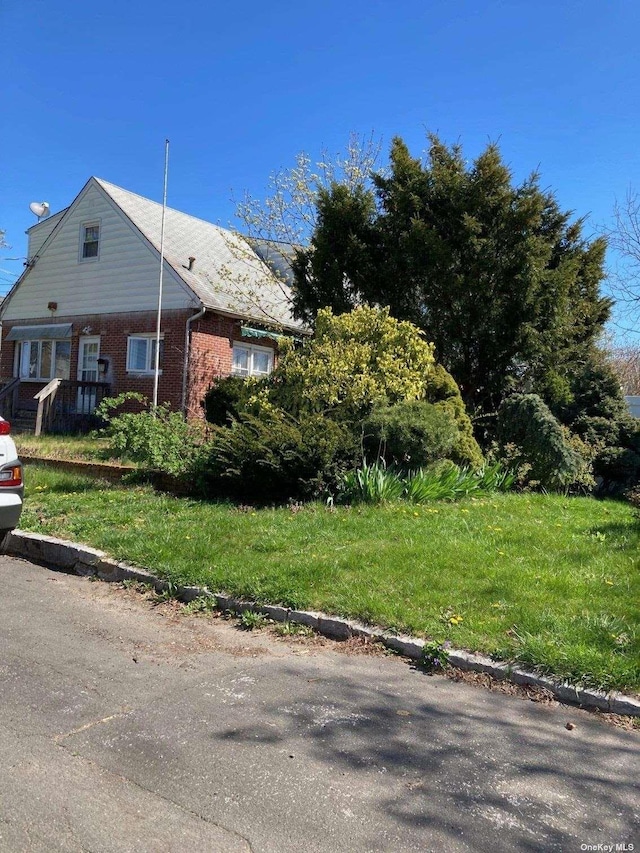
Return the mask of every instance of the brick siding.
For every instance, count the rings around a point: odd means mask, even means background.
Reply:
[[[241,321],[208,312],[202,317],[192,323],[190,362],[186,411],[188,417],[203,417],[204,413],[202,404],[206,393],[216,379],[230,375],[232,370],[233,342],[243,340],[241,333]],[[248,343],[273,348],[275,353],[276,343],[269,339],[251,339]]]
[[[130,374],[126,371],[127,340],[130,335],[155,333],[156,327],[156,312],[140,312],[129,314],[90,315],[4,322],[2,330],[3,341],[0,356],[0,382],[5,383],[14,375],[14,361],[17,342],[7,342],[6,337],[13,326],[33,326],[72,322],[70,379],[75,380],[77,376],[79,342],[80,336],[100,336],[100,357],[109,360],[105,379],[110,385],[112,394],[138,390],[151,400],[153,393],[153,375]],[[188,418],[203,418],[202,402],[207,390],[215,380],[231,374],[233,342],[242,340],[240,331],[241,321],[207,312],[204,316],[191,324],[191,343],[188,373],[186,411]],[[161,327],[164,338],[164,351],[158,388],[158,402],[168,402],[174,410],[181,410],[182,403],[185,333],[187,319],[194,314],[192,310],[164,311]],[[20,384],[20,407],[35,408],[33,397],[47,383],[26,381]],[[275,342],[265,339],[250,342],[275,348]]]

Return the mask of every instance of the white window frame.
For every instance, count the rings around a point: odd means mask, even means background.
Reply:
[[[100,219],[83,222],[80,227],[79,250],[78,258],[80,263],[98,261],[100,257],[100,250],[102,239],[102,228]],[[98,228],[98,247],[97,254],[94,256],[84,257],[84,250],[86,234],[86,229],[96,227]]]
[[[155,358],[153,355],[153,348],[150,342],[156,341],[157,337],[156,333],[139,333],[129,335],[127,339],[126,372],[131,375],[146,376],[154,375],[155,371]],[[131,340],[143,340],[147,341],[147,351],[145,361],[145,370],[130,367]],[[162,366],[163,356],[163,349],[164,333],[161,333],[160,338],[161,345],[160,358],[160,364]],[[162,367],[160,366],[159,375],[162,375]]]
[[[274,348],[259,346],[238,341],[233,342],[232,361],[232,375],[239,376],[250,377],[254,376],[261,377],[267,376],[273,371],[274,365]],[[240,370],[236,370],[233,365],[234,360],[233,356],[237,348],[249,351],[249,365],[248,372],[244,373]],[[254,353],[266,353],[269,357],[269,366],[267,372],[256,371],[254,368],[254,361],[253,357]]]
[[[57,355],[56,351],[59,344],[69,344],[69,375],[58,378],[66,379],[70,379],[71,349],[71,343],[70,339],[56,339],[44,338],[42,339],[31,339],[18,341],[15,348],[14,359],[14,375],[20,378],[22,382],[48,382],[55,378],[55,368]],[[31,348],[33,344],[39,345],[38,362],[38,376],[21,375],[21,369],[24,349],[28,346],[29,352],[26,363],[30,363]],[[46,376],[42,375],[42,343],[48,342],[52,344],[51,359],[51,374]]]

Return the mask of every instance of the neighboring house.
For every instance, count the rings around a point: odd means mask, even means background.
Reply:
[[[625,396],[625,400],[627,404],[629,411],[631,415],[636,417],[640,417],[640,396],[631,395],[633,396]]]
[[[69,207],[30,227],[27,268],[1,306],[2,335],[0,377],[5,389],[11,383],[20,408],[35,408],[34,395],[56,377],[65,381],[64,407],[72,415],[88,415],[103,395],[137,390],[151,399],[153,388],[160,267],[161,205],[92,176]],[[192,417],[202,417],[202,398],[215,379],[231,374],[266,375],[273,369],[278,336],[305,332],[290,314],[289,289],[284,279],[291,247],[248,241],[227,230],[172,209],[166,209],[159,390],[157,399]]]

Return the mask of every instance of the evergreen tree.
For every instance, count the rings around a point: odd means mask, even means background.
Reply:
[[[413,157],[401,139],[393,140],[388,173],[374,175],[374,188],[333,184],[318,195],[317,223],[308,249],[300,252],[296,264],[296,311],[310,321],[321,307],[329,306],[337,313],[363,303],[390,307],[393,316],[417,324],[435,344],[436,358],[455,376],[467,405],[474,411],[493,412],[511,390],[536,391],[553,407],[568,406],[572,399],[572,380],[578,368],[594,357],[597,338],[610,311],[610,302],[600,296],[605,244],[601,238],[588,243],[582,236],[582,221],[572,222],[570,213],[561,211],[552,193],[541,190],[536,173],[517,187],[496,146],[491,144],[471,165],[465,161],[460,146],[447,146],[433,135],[425,162]]]

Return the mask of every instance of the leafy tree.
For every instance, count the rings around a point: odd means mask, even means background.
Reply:
[[[475,410],[494,411],[510,390],[540,390],[546,398],[561,403],[571,399],[570,379],[577,360],[585,360],[610,312],[610,302],[599,295],[606,241],[601,238],[588,243],[582,236],[582,221],[572,222],[570,213],[561,211],[552,193],[541,190],[536,173],[516,187],[496,145],[491,145],[469,166],[459,145],[448,147],[432,135],[426,162],[412,157],[402,139],[393,140],[388,174],[374,174],[372,190],[363,182],[353,188],[334,182],[317,193],[317,223],[308,248],[299,252],[295,265],[296,285],[295,307],[299,316],[309,321],[326,305],[338,310],[364,303],[389,306],[392,316],[415,323],[435,345],[436,358],[454,375],[466,402]]]
[[[315,160],[305,152],[298,153],[293,168],[279,170],[269,177],[267,197],[262,201],[247,194],[236,206],[236,215],[242,224],[243,233],[254,239],[288,243],[297,246],[306,245],[317,224],[318,215],[317,204],[319,193],[333,186],[343,186],[350,192],[369,184],[371,173],[379,159],[380,145],[372,134],[367,138],[351,133],[345,151],[333,153],[323,149],[319,158]]]

